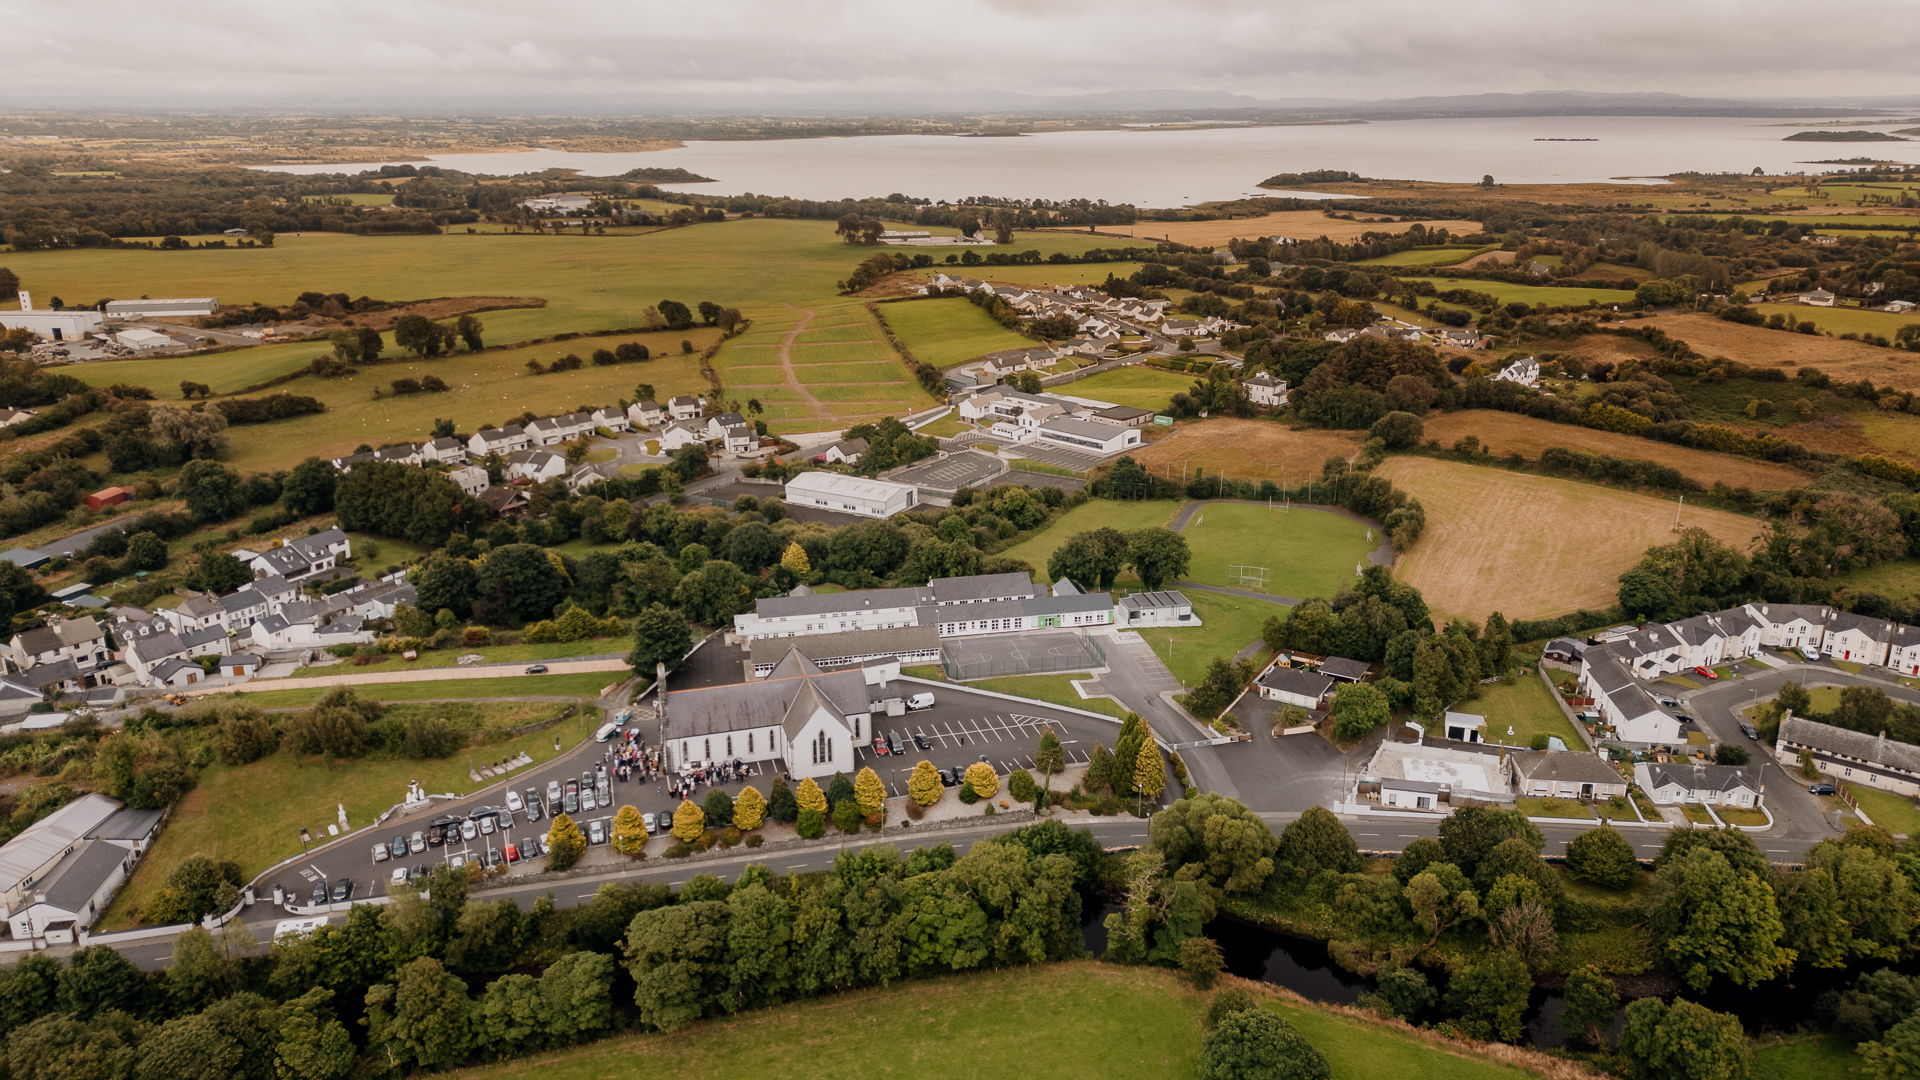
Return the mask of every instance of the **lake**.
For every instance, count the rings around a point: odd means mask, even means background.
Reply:
[[[614,176],[636,167],[685,168],[716,182],[668,186],[708,194],[760,193],[823,201],[901,193],[940,201],[980,196],[1058,200],[1084,198],[1153,208],[1265,194],[1254,186],[1273,174],[1336,168],[1375,178],[1476,183],[1484,174],[1509,184],[1585,183],[1627,178],[1646,184],[1671,173],[1763,170],[1771,174],[1808,170],[1807,160],[1864,156],[1920,164],[1920,143],[1783,143],[1793,129],[1781,121],[1746,118],[1660,117],[1534,117],[1388,121],[1357,124],[1171,130],[1139,128],[1002,137],[898,136],[752,141],[695,141],[680,149],[639,153],[533,152],[429,155],[429,163],[469,172],[506,175],[569,167],[591,176]],[[397,161],[352,164],[264,166],[268,170],[302,174],[364,171]]]

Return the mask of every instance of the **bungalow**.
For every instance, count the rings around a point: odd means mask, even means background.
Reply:
[[[1255,683],[1261,697],[1309,709],[1320,709],[1334,688],[1334,680],[1325,675],[1281,665],[1276,662]]]
[[[1512,780],[1519,795],[1525,797],[1589,800],[1603,800],[1627,795],[1628,782],[1611,766],[1594,754],[1582,751],[1514,751],[1507,758]]]
[[[530,437],[520,425],[513,424],[503,428],[488,428],[479,430],[469,439],[468,450],[474,456],[483,457],[489,454],[499,454],[503,455],[527,448],[530,444]]]
[[[1578,663],[1584,653],[1590,646],[1584,643],[1571,638],[1557,638],[1547,643],[1543,650],[1543,658],[1563,663],[1573,664]]]
[[[1276,407],[1286,405],[1290,399],[1287,380],[1277,379],[1269,372],[1261,370],[1240,384],[1255,405],[1267,407]]]
[[[36,415],[36,411],[13,408],[0,408],[0,428],[11,426],[29,419]]]
[[[7,681],[32,693],[37,702],[50,688],[57,693],[79,692],[85,688],[85,678],[73,660],[63,659],[50,663],[37,665],[32,668],[7,676]]]
[[[1888,739],[1884,732],[1875,736],[1790,715],[1782,720],[1776,740],[1775,755],[1783,762],[1795,761],[1804,751],[1824,778],[1885,789],[1909,798],[1920,794],[1920,747]]]
[[[592,485],[608,480],[619,478],[619,466],[611,462],[581,465],[566,477],[566,484],[570,493],[579,495]]]
[[[1324,336],[1325,341],[1338,344],[1348,342],[1359,336],[1363,331],[1351,328],[1343,328],[1326,332]]]
[[[632,423],[627,412],[615,406],[608,406],[591,412],[591,418],[595,426],[616,433],[625,432],[631,428]]]
[[[205,674],[205,669],[195,661],[182,657],[169,657],[154,664],[145,675],[143,681],[147,686],[180,688],[197,683]]]
[[[675,420],[692,421],[700,417],[705,405],[704,399],[682,395],[670,398],[667,404],[667,410],[670,417]]]
[[[1540,363],[1532,356],[1512,360],[1492,376],[1492,381],[1505,381],[1512,382],[1527,388],[1535,388],[1540,374]]]
[[[1830,291],[1823,289],[1817,288],[1801,294],[1796,298],[1802,305],[1826,307],[1834,307],[1836,303],[1836,295]]]
[[[446,476],[452,481],[467,495],[478,497],[490,484],[490,479],[486,470],[476,466],[466,466],[449,471]]]
[[[1329,656],[1317,665],[1318,673],[1332,678],[1340,683],[1357,683],[1363,681],[1371,666],[1368,662],[1334,656]]]
[[[421,464],[421,450],[419,445],[408,443],[396,446],[383,448],[375,451],[372,456],[373,461],[413,466]]]
[[[1117,426],[1139,428],[1145,427],[1155,414],[1150,410],[1121,405],[1115,405],[1092,411],[1084,417],[1089,421]]]
[[[1916,310],[1917,305],[1913,301],[1903,300],[1894,300],[1883,306],[1881,310],[1893,313],[1907,313]]]
[[[1472,350],[1486,347],[1489,342],[1487,336],[1475,330],[1461,329],[1443,329],[1434,332],[1433,336],[1439,338],[1443,343],[1457,347]]]
[[[1204,333],[1200,320],[1180,319],[1169,319],[1162,323],[1161,329],[1164,334],[1171,337],[1199,337]]]
[[[814,459],[824,463],[856,464],[869,449],[869,441],[863,438],[842,439],[832,444],[823,452]]]
[[[541,450],[520,450],[507,456],[504,467],[504,476],[510,480],[526,480],[533,483],[538,483],[564,475],[568,469],[566,459],[558,454]]]
[[[1747,766],[1702,765],[1677,763],[1667,764],[1643,762],[1636,765],[1634,771],[1635,783],[1658,805],[1697,802],[1735,808],[1752,808],[1761,804],[1762,798],[1756,771]]]
[[[676,420],[665,427],[659,436],[658,441],[662,452],[669,452],[685,446],[703,444],[705,440],[702,431],[688,423]]]
[[[468,456],[468,446],[454,438],[444,437],[435,439],[423,445],[420,450],[420,455],[423,462],[433,462],[457,465],[464,464]]]
[[[652,400],[642,400],[634,403],[627,408],[626,415],[632,424],[644,427],[655,427],[666,421],[668,413]]]

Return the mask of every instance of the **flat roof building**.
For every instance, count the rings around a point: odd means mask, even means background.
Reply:
[[[1036,429],[1035,437],[1038,442],[1094,453],[1109,454],[1140,445],[1141,434],[1138,428],[1058,416],[1046,420]]]
[[[188,317],[213,315],[219,306],[216,297],[197,298],[143,299],[109,301],[106,306],[106,315],[115,318],[150,317]]]
[[[873,518],[886,518],[916,505],[917,493],[913,486],[823,471],[809,471],[794,477],[785,485],[785,501],[790,505],[802,505]]]

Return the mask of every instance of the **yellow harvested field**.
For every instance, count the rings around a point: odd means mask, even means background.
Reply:
[[[1618,575],[1632,567],[1649,547],[1673,540],[1676,502],[1580,483],[1424,458],[1402,457],[1386,460],[1376,471],[1422,502],[1427,524],[1421,540],[1397,563],[1397,576],[1421,589],[1437,616],[1479,619],[1496,610],[1511,618],[1544,618],[1582,609],[1602,609],[1615,603]],[[1741,551],[1749,550],[1761,527],[1753,518],[1688,506],[1680,514],[1680,527],[1699,527]]]
[[[1258,217],[1201,221],[1171,222],[1140,221],[1130,226],[1105,226],[1100,231],[1107,235],[1128,234],[1143,240],[1168,240],[1194,246],[1225,245],[1231,238],[1250,238],[1279,235],[1308,240],[1324,237],[1337,242],[1351,241],[1368,232],[1401,233],[1411,228],[1414,223],[1389,221],[1374,222],[1329,218],[1317,210],[1278,211]],[[1436,220],[1424,222],[1429,229],[1445,228],[1455,235],[1475,235],[1483,231],[1480,222],[1459,220]]]
[[[1920,364],[1916,364],[1912,354],[1829,337],[1746,326],[1699,314],[1662,316],[1644,321],[1686,342],[1696,351],[1708,357],[1723,356],[1752,366],[1792,368],[1814,366],[1837,381],[1854,382],[1866,377],[1878,385],[1891,385],[1902,390],[1920,391]],[[1808,307],[1800,310],[1801,318],[1820,322],[1823,309]]]
[[[1206,474],[1298,484],[1309,475],[1318,476],[1328,457],[1352,458],[1360,446],[1360,433],[1314,430],[1292,431],[1279,422],[1222,418],[1177,426],[1171,434],[1134,452],[1132,456],[1156,475],[1178,479],[1196,467],[1206,469]]]
[[[1709,486],[1716,481],[1761,490],[1781,490],[1806,484],[1810,477],[1796,469],[1736,456],[1687,448],[1626,435],[1567,425],[1495,410],[1468,410],[1427,418],[1425,435],[1447,447],[1466,435],[1477,436],[1496,458],[1516,452],[1535,460],[1545,448],[1554,446],[1619,457],[1653,461],[1679,469],[1682,474]]]

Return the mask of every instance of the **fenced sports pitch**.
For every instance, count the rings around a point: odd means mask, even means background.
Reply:
[[[1051,633],[1024,633],[966,638],[947,642],[942,646],[941,661],[947,678],[957,682],[996,677],[1086,670],[1107,667],[1105,649],[1091,635],[1069,632]]]

